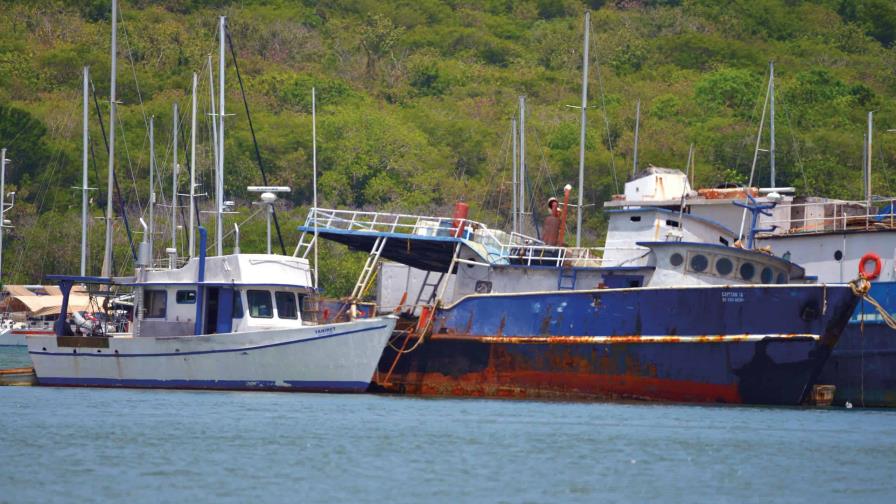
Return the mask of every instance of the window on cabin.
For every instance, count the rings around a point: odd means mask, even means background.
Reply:
[[[640,222],[641,220],[641,216],[636,215],[630,217],[630,221],[635,222]]]
[[[232,318],[237,319],[242,319],[244,314],[243,311],[243,307],[240,292],[241,291],[235,290],[233,292],[233,305]]]
[[[754,277],[755,273],[755,267],[752,263],[746,262],[740,265],[740,275],[743,280],[750,281]]]
[[[787,278],[784,272],[779,272],[776,278],[776,283],[779,284],[786,284],[787,282]]]
[[[177,290],[176,293],[176,304],[196,304],[196,290]]]
[[[270,292],[265,290],[248,290],[246,293],[248,307],[250,316],[254,318],[273,318],[273,307]]]
[[[723,237],[719,237],[719,241],[722,245],[726,246],[729,246],[729,241]]]
[[[733,270],[733,264],[731,260],[726,257],[720,257],[716,262],[715,266],[718,274],[722,276],[726,276],[730,274]]]
[[[709,262],[706,256],[701,254],[697,254],[691,257],[690,264],[691,269],[697,272],[702,272],[706,270],[709,264]]]
[[[677,221],[669,219],[666,220],[666,225],[673,227],[679,227],[680,225],[681,224]]]
[[[166,318],[167,291],[163,290],[144,290],[144,318]]]
[[[684,260],[683,256],[679,253],[675,252],[677,253],[673,253],[670,257],[670,263],[673,267],[677,267],[683,264]]]
[[[762,284],[768,284],[772,283],[773,277],[773,270],[769,267],[763,267],[760,277]]]
[[[275,293],[276,304],[277,306],[278,317],[282,319],[297,319],[298,313],[295,294],[291,292],[279,291]]]

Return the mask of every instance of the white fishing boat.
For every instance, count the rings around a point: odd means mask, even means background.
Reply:
[[[203,253],[180,269],[162,270],[139,268],[135,276],[121,278],[57,276],[67,304],[70,288],[76,283],[100,284],[109,289],[132,289],[139,308],[128,332],[76,335],[64,316],[58,320],[55,335],[29,335],[26,339],[39,385],[215,389],[251,389],[344,392],[365,392],[396,321],[392,316],[335,323],[315,324],[311,266],[306,259],[267,254],[235,254],[205,258]],[[200,250],[206,248],[203,231]]]

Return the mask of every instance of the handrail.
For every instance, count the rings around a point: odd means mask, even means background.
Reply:
[[[846,200],[827,199],[819,201],[812,201],[800,203],[787,203],[779,204],[776,208],[789,210],[787,218],[761,218],[762,225],[773,225],[779,229],[770,233],[761,233],[760,236],[767,236],[771,234],[794,234],[836,230],[855,229],[866,229],[885,227],[896,228],[896,213],[892,210],[888,213],[880,213],[880,209],[884,209],[896,207],[896,199],[886,199],[874,200],[870,206],[867,201],[854,201]],[[793,209],[821,209],[821,215],[807,215],[805,211],[802,217],[793,218]]]

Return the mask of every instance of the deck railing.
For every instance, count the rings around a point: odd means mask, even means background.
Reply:
[[[874,199],[869,206],[868,201],[828,200],[780,204],[775,209],[786,209],[784,218],[762,218],[761,223],[762,227],[774,226],[778,228],[772,233],[783,234],[813,233],[827,231],[866,229],[896,229],[896,199]]]
[[[311,229],[316,225],[321,230],[340,230],[405,234],[434,237],[438,236],[462,238],[482,245],[485,249],[491,264],[499,263],[533,265],[572,266],[600,266],[603,248],[567,247],[549,246],[537,238],[518,233],[510,233],[489,228],[486,224],[472,220],[407,214],[312,208],[305,222],[305,230],[296,249],[296,255],[303,251],[307,254],[313,242]],[[468,263],[476,261],[460,260]]]

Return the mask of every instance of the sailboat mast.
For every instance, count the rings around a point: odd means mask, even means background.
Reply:
[[[195,179],[196,159],[197,109],[197,97],[198,75],[194,72],[192,87],[191,134],[190,184],[189,193],[189,220],[188,243],[189,249],[188,253],[191,258],[195,256],[195,221],[196,217],[195,200],[195,189],[196,183]]]
[[[636,108],[636,121],[634,135],[633,163],[632,172],[632,178],[637,171],[638,163],[639,132],[640,112],[640,100],[638,98]]]
[[[580,149],[579,158],[579,180],[577,208],[576,247],[581,247],[581,232],[583,215],[584,175],[586,133],[586,119],[587,103],[588,81],[589,46],[590,24],[590,12],[586,10],[584,24],[583,65],[581,113]]]
[[[219,37],[220,41],[219,50],[219,124],[218,133],[219,137],[218,146],[219,151],[218,160],[218,167],[216,181],[216,252],[218,256],[223,255],[223,199],[224,183],[223,179],[224,167],[224,128],[225,106],[225,77],[224,73],[225,59],[225,27],[226,17],[220,16]]]
[[[82,189],[81,234],[80,276],[86,276],[87,252],[88,196],[88,132],[89,102],[88,98],[89,92],[89,69],[86,65],[83,69],[83,105],[82,128]]]
[[[868,212],[870,212],[872,197],[871,179],[872,157],[873,114],[873,112],[869,111],[867,121],[867,139],[865,145],[865,178],[865,198]]]
[[[519,211],[520,217],[519,228],[521,234],[525,228],[525,181],[526,170],[525,157],[525,96],[520,96],[519,99],[519,164]]]
[[[313,217],[314,233],[314,287],[318,289],[318,236],[317,207],[318,203],[317,198],[317,165],[316,132],[316,90],[312,86],[312,157],[313,179],[313,203],[314,219]]]
[[[106,207],[104,257],[101,275],[105,277],[111,276],[113,256],[113,233],[113,202],[114,180],[115,148],[115,137],[116,125],[115,121],[116,109],[116,86],[117,64],[117,0],[112,0],[112,12],[111,16],[112,26],[111,49],[110,108],[109,137],[109,150],[107,184],[107,198]]]
[[[177,240],[176,236],[177,226],[177,220],[178,184],[179,169],[178,158],[178,133],[179,113],[177,103],[173,103],[173,146],[172,169],[172,191],[170,227],[171,237],[171,248],[175,250],[175,255],[177,250]]]
[[[512,173],[512,231],[518,233],[519,229],[518,196],[519,196],[518,167],[518,138],[517,123],[516,119],[512,119]]]
[[[148,219],[148,236],[146,241],[148,244],[149,257],[146,259],[150,262],[147,264],[151,267],[154,256],[153,253],[154,214],[155,194],[154,188],[155,178],[155,169],[154,130],[154,116],[151,116],[149,126],[150,159],[149,168],[149,184]]]
[[[774,79],[774,65],[771,61],[770,66],[770,145],[769,149],[770,153],[770,175],[771,189],[776,187],[775,143],[775,102]]]

